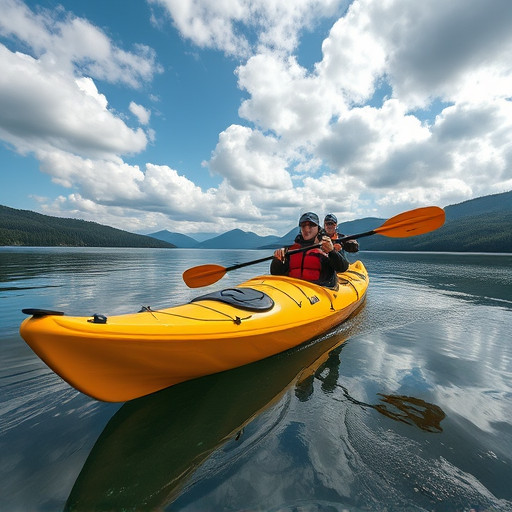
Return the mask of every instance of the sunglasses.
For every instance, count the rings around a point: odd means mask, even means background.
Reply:
[[[326,223],[325,221],[325,225],[333,226],[337,224],[336,223],[332,221],[327,221]]]
[[[300,224],[300,227],[315,227],[318,225],[312,222],[307,221]]]

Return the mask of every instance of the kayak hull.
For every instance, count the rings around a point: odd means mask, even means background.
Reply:
[[[272,299],[273,307],[265,311],[254,311],[205,298],[171,308],[109,317],[105,323],[94,323],[90,317],[77,317],[50,315],[35,315],[25,320],[20,327],[20,334],[30,347],[53,371],[78,390],[98,400],[116,402],[131,400],[188,380],[238,367],[282,352],[314,338],[340,324],[356,311],[364,300],[368,282],[367,271],[361,262],[352,263],[348,271],[339,275],[340,286],[335,290],[318,286],[308,282],[283,276],[258,276],[233,288],[249,288],[263,293]]]

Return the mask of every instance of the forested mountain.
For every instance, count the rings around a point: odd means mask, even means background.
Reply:
[[[512,191],[505,193],[490,195],[445,207],[446,221],[444,225],[436,231],[415,237],[407,238],[392,238],[376,235],[360,239],[360,249],[367,250],[432,251],[451,252],[512,252]],[[375,225],[368,227],[367,223],[362,230],[358,225],[359,221],[354,221],[349,228],[347,223],[340,225],[339,230],[347,234],[362,232],[375,228],[383,223],[386,219],[375,219]]]
[[[453,220],[464,217],[477,216],[481,214],[488,214],[493,213],[508,212],[512,211],[512,191],[485,196],[462,202],[457,204],[451,205],[445,207],[446,216],[447,220]]]
[[[448,252],[512,252],[512,211],[509,212],[496,212],[458,218],[453,220],[447,220],[444,225],[436,231],[415,237],[407,238],[389,238],[379,235],[359,239],[360,249],[367,250],[431,251]]]
[[[169,243],[147,236],[135,234],[92,222],[81,220],[48,216],[25,210],[19,210],[0,205],[0,245],[17,246],[67,246],[100,247],[134,247],[171,248],[176,246]]]

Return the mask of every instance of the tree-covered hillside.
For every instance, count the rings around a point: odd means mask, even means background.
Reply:
[[[512,252],[512,191],[472,199],[445,207],[446,222],[439,230],[419,236],[408,238],[391,238],[380,235],[376,235],[360,239],[360,249],[365,250],[464,252]],[[347,234],[360,233],[374,229],[383,224],[387,219],[367,218],[340,224],[339,231]]]
[[[465,217],[477,216],[483,214],[487,214],[511,211],[512,209],[512,191],[480,197],[445,207],[446,217],[449,221]]]
[[[95,247],[134,247],[171,248],[176,246],[169,243],[147,236],[139,235],[88,221],[66,218],[53,217],[40,214],[31,211],[14,209],[0,205],[0,245],[7,246],[72,246]]]
[[[447,219],[446,223],[436,231],[415,237],[407,238],[389,238],[379,235],[360,239],[360,249],[367,250],[432,251],[447,252],[512,252],[512,211],[506,212],[494,212],[452,219]]]

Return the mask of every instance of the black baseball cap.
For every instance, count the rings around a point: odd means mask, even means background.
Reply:
[[[309,221],[319,226],[319,220],[318,215],[312,212],[308,212],[303,214],[300,218],[299,222],[299,226],[303,223],[307,221]]]

